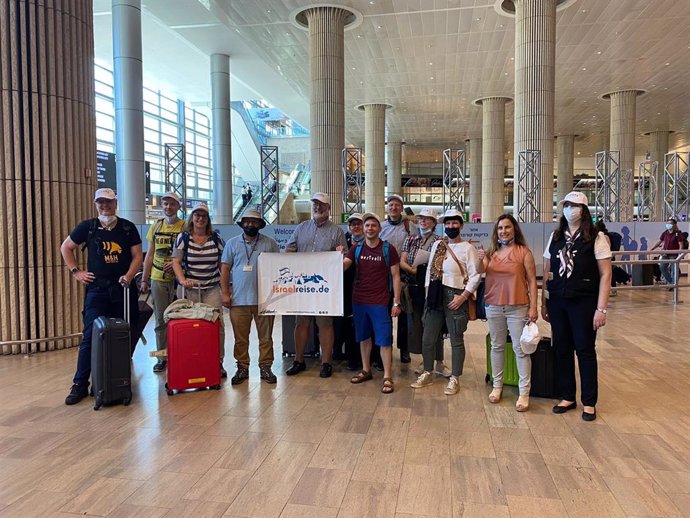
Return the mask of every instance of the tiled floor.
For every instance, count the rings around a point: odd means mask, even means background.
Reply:
[[[466,336],[468,355],[459,395],[444,397],[442,380],[414,393],[409,387],[416,364],[395,366],[396,393],[389,396],[380,394],[380,379],[356,386],[349,383],[350,373],[340,365],[331,379],[320,380],[316,366],[295,378],[281,375],[289,361],[276,360],[277,386],[262,385],[253,366],[249,382],[234,388],[228,382],[222,390],[166,396],[163,377],[152,374],[146,347],[140,346],[134,362],[135,401],[128,407],[117,406],[94,412],[89,400],[71,408],[64,405],[76,358],[76,350],[0,358],[0,516],[216,517],[221,516],[250,517],[535,517],[690,516],[690,339],[690,304],[670,305],[670,293],[619,292],[598,343],[601,387],[597,422],[583,423],[578,410],[558,417],[549,411],[554,401],[533,398],[528,413],[515,413],[515,389],[507,389],[500,404],[489,404],[485,376],[484,323],[472,322]]]

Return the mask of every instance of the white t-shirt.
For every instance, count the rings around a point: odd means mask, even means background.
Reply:
[[[451,287],[459,289],[464,289],[472,293],[476,292],[481,276],[478,272],[477,266],[479,262],[476,248],[468,242],[463,241],[459,243],[449,243],[448,245],[452,250],[466,271],[468,278],[467,284],[465,284],[465,278],[462,274],[456,262],[450,253],[447,253],[443,265],[443,273],[442,284]],[[431,263],[441,240],[437,240],[433,245],[430,252],[430,263],[426,273],[425,286],[430,286]]]
[[[610,246],[610,242],[607,236],[603,232],[599,232],[595,238],[594,249],[595,260],[600,260],[610,258],[612,257]],[[544,259],[550,259],[551,257],[549,250],[553,237],[553,231],[550,236],[543,255]]]

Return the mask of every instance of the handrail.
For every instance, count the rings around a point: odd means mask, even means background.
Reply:
[[[653,255],[666,256],[675,255],[675,258],[668,257],[653,259],[626,259],[612,260],[612,265],[636,265],[668,263],[673,265],[673,273],[675,281],[673,285],[665,284],[662,289],[669,289],[673,290],[673,304],[678,304],[678,288],[690,288],[690,284],[679,284],[680,263],[686,263],[690,264],[690,258],[684,258],[689,250],[656,250],[634,250],[629,251],[623,250],[611,252],[613,256],[634,255],[638,256],[643,255]],[[634,286],[630,285],[616,286],[615,290],[656,289],[660,287],[653,284],[651,285]]]

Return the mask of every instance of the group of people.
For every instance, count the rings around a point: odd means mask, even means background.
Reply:
[[[531,361],[519,346],[524,324],[538,320],[536,262],[515,219],[506,213],[496,220],[486,252],[460,237],[464,223],[462,213],[452,208],[439,217],[432,208],[422,209],[413,222],[404,215],[404,201],[398,194],[387,197],[385,219],[371,212],[350,216],[347,235],[330,220],[331,200],[325,192],[312,195],[312,218],[298,225],[286,246],[286,252],[342,251],[346,280],[346,323],[359,346],[359,359],[349,350],[349,365],[360,371],[351,378],[353,385],[370,381],[377,363],[383,372],[382,393],[393,393],[393,319],[397,317],[397,338],[401,362],[410,363],[410,353],[423,355],[412,388],[419,389],[432,385],[435,375],[448,379],[445,394],[458,394],[465,357],[464,335],[470,318],[469,305],[485,274],[485,302],[491,342],[492,390],[487,399],[498,404],[502,396],[505,348],[510,334],[519,372],[518,412],[529,409]],[[117,198],[111,189],[98,189],[94,201],[99,217],[80,223],[64,241],[61,249],[65,262],[76,280],[87,286],[83,317],[84,329],[74,380],[65,404],[75,404],[88,395],[92,325],[97,316],[122,316],[123,286],[129,286],[143,263],[141,291],[153,293],[157,350],[167,348],[165,309],[178,296],[230,310],[237,369],[230,382],[238,384],[249,378],[249,333],[252,320],[258,332],[260,378],[274,384],[272,331],[275,318],[258,313],[258,256],[263,252],[279,252],[277,242],[259,231],[267,224],[258,211],[246,210],[239,223],[244,232],[225,242],[213,228],[206,204],[195,206],[186,222],[177,218],[181,199],[173,192],[162,196],[164,218],[152,225],[146,237],[149,247],[144,259],[139,233],[132,223],[116,216]],[[595,420],[598,382],[595,346],[596,331],[606,323],[612,259],[607,236],[593,227],[585,195],[574,191],[558,204],[562,215],[544,251],[541,314],[551,324],[562,399],[552,410],[560,414],[576,407],[574,355],[578,356],[584,420]],[[321,351],[320,377],[331,377],[335,335],[332,316],[298,316],[294,330],[295,359],[285,373],[291,377],[307,369],[304,355],[312,320],[317,327]],[[81,244],[89,249],[87,271],[80,270],[74,253]],[[451,368],[444,364],[443,337],[447,332],[451,346]],[[224,331],[221,326],[219,345],[223,377]],[[166,359],[159,359],[152,369],[157,373],[165,371]],[[444,237],[434,233],[439,223],[443,225]],[[132,301],[137,301],[137,290],[128,290]]]

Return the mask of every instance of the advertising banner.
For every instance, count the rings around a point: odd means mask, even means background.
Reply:
[[[259,314],[268,315],[343,316],[343,255],[338,252],[319,252],[317,253],[262,253],[258,259],[258,286]]]

